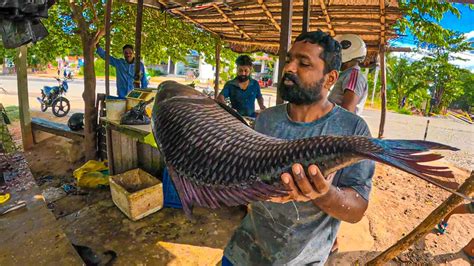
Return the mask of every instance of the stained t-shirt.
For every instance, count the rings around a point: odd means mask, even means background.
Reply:
[[[255,202],[250,204],[248,211],[241,224],[234,233],[224,252],[227,259],[235,265],[323,265],[327,258],[336,236],[341,221],[332,217],[322,211],[311,202],[291,202],[283,204],[270,202]],[[287,104],[283,104],[265,110],[257,117],[255,129],[261,133],[274,137],[285,139],[297,139],[323,135],[356,135],[371,136],[368,127],[362,118],[336,105],[328,114],[318,120],[308,123],[304,123],[291,121],[287,113]],[[339,187],[350,187],[357,191],[362,198],[368,200],[371,187],[371,181],[374,170],[374,162],[365,160],[338,171],[333,181],[333,185]]]

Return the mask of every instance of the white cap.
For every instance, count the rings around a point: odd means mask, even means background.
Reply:
[[[342,63],[344,63],[360,57],[361,61],[365,58],[367,51],[366,45],[364,41],[357,35],[353,34],[345,34],[341,35],[338,35],[333,38],[340,43],[342,47]]]

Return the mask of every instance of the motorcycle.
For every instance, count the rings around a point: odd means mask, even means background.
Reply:
[[[64,95],[68,92],[68,87],[67,76],[63,80],[56,78],[59,84],[58,86],[44,86],[41,90],[41,98],[37,96],[37,100],[41,103],[41,111],[44,112],[50,107],[51,107],[53,114],[57,117],[64,117],[69,113],[70,109],[70,104],[68,99]]]

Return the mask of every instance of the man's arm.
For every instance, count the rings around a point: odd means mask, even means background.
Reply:
[[[355,223],[361,220],[368,206],[368,202],[363,198],[353,188],[337,188],[331,184],[336,173],[324,177],[316,165],[310,165],[308,168],[309,177],[307,177],[303,168],[299,163],[292,166],[292,176],[288,173],[284,173],[280,176],[284,185],[289,191],[289,196],[285,197],[274,198],[270,201],[282,203],[293,201],[300,201],[305,202],[309,201],[334,218],[351,223]]]
[[[141,88],[148,88],[148,82],[147,78],[146,71],[145,67],[143,63],[141,63],[141,70],[142,74],[141,81]]]
[[[229,91],[229,87],[227,85],[227,83],[219,94],[217,98],[217,101],[221,103],[226,104],[225,99],[226,97],[227,99],[230,95]]]
[[[359,96],[356,95],[353,91],[349,90],[345,90],[344,93],[343,100],[341,106],[347,110],[351,112],[355,113],[357,104],[358,104],[359,100]]]
[[[257,98],[257,101],[259,105],[260,109],[261,110],[265,110],[266,108],[264,104],[264,100],[262,96],[261,96]]]
[[[106,55],[106,51],[105,50],[101,48],[99,44],[97,44],[96,47],[97,48],[96,52],[99,56],[100,57],[105,60]],[[119,63],[119,59],[116,58],[111,55],[110,56],[110,65],[114,66],[116,68]]]

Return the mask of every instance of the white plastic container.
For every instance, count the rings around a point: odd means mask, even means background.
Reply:
[[[107,100],[106,101],[106,116],[108,120],[113,120],[118,121],[121,119],[121,115],[126,112],[126,100],[118,99],[109,99]]]

